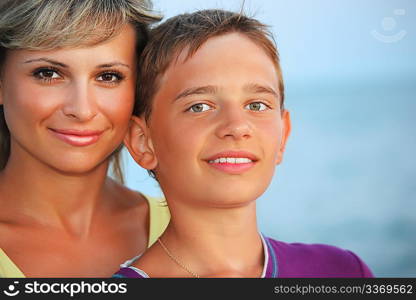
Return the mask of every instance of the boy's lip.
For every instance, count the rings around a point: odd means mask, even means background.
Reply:
[[[230,150],[226,151],[223,151],[211,156],[204,160],[208,161],[213,161],[220,158],[247,158],[254,162],[259,160],[258,159],[257,156],[250,152],[241,150]]]
[[[222,151],[204,160],[208,163],[208,165],[220,171],[231,174],[241,174],[250,169],[255,165],[259,158],[252,153],[245,151],[236,151],[230,150],[232,151]]]
[[[78,129],[64,129],[48,128],[51,133],[57,138],[73,146],[87,146],[96,143],[100,137],[103,131],[102,130]]]

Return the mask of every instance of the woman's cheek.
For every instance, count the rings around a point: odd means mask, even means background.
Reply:
[[[100,103],[101,109],[106,114],[108,119],[112,120],[113,125],[122,124],[124,128],[129,122],[132,114],[134,102],[134,94],[130,91],[122,91],[118,93],[110,95],[106,95]]]

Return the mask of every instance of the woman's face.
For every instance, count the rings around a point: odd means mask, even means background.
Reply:
[[[132,26],[128,25],[114,38],[95,46],[67,48],[46,51],[8,50],[3,68],[0,89],[0,102],[4,107],[5,119],[11,135],[11,160],[33,159],[64,173],[79,173],[91,170],[107,160],[109,156],[121,143],[125,135],[133,108],[136,73],[135,32]]]

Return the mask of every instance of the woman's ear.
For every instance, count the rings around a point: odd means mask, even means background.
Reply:
[[[137,116],[132,116],[130,123],[130,125],[124,140],[124,143],[133,159],[142,167],[148,170],[152,170],[156,168],[158,162],[154,152],[152,141],[145,121]]]
[[[277,156],[276,165],[280,164],[283,158],[283,156],[288,137],[289,137],[291,129],[291,124],[289,111],[285,110],[283,110],[282,115],[282,132],[280,146]]]

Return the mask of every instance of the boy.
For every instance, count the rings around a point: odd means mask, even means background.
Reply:
[[[272,178],[275,168],[281,161],[290,128],[289,112],[284,109],[284,89],[277,51],[265,26],[256,20],[238,14],[220,10],[205,10],[173,17],[151,31],[151,39],[141,59],[137,105],[131,128],[124,142],[136,162],[151,172],[162,188],[171,212],[171,222],[159,241],[143,254],[126,263],[114,277],[359,277],[372,276],[371,271],[354,253],[331,246],[283,243],[263,236],[258,232],[255,201],[266,189]]]

